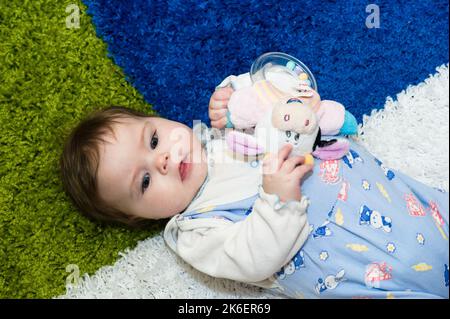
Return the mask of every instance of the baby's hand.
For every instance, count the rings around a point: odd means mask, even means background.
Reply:
[[[227,123],[227,119],[226,114],[228,110],[227,106],[230,98],[233,92],[233,89],[229,87],[223,88],[218,88],[212,95],[210,99],[209,106],[209,117],[211,121],[211,125],[212,127],[220,129],[225,127]]]
[[[286,202],[290,200],[294,200],[299,201],[301,198],[301,192],[300,185],[302,179],[306,173],[312,170],[313,166],[304,164],[305,160],[304,156],[294,156],[288,159],[288,157],[292,150],[292,144],[286,144],[278,153],[267,156],[263,161],[263,188],[266,193],[278,195],[281,201]]]

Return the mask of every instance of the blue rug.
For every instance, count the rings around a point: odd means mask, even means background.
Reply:
[[[84,0],[98,33],[108,45],[109,54],[124,71],[129,81],[134,85],[162,116],[191,125],[193,119],[199,119],[209,124],[207,109],[209,98],[215,87],[227,75],[248,72],[252,61],[261,54],[270,51],[281,51],[295,56],[307,64],[315,75],[322,98],[336,100],[344,104],[361,123],[363,114],[370,114],[372,109],[382,108],[388,95],[393,96],[410,84],[417,84],[434,72],[436,67],[449,61],[448,50],[448,2],[441,0],[376,2],[380,10],[380,28],[366,28],[366,19],[370,14],[365,9],[372,1],[320,1],[308,0],[296,1],[262,0],[240,1],[214,0],[203,2],[196,0],[153,1],[149,0],[116,1],[106,0]]]

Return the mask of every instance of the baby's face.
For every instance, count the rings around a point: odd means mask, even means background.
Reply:
[[[100,197],[109,204],[132,216],[153,219],[167,218],[183,211],[190,203],[207,176],[207,168],[206,155],[199,141],[187,125],[161,118],[150,117],[148,118],[127,118],[114,125],[114,137],[111,133],[104,137],[107,142],[100,145],[99,165],[97,178]]]

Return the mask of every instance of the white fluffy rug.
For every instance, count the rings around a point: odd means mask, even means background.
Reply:
[[[359,130],[359,141],[370,151],[384,162],[386,166],[402,171],[426,184],[448,190],[449,185],[449,71],[448,64],[437,68],[437,73],[418,85],[409,87],[397,95],[396,100],[388,96],[384,110],[375,111],[369,116],[365,116]],[[92,276],[85,275],[76,287],[67,287],[67,293],[59,298],[264,298],[277,297],[261,289],[232,281],[212,278],[196,271],[171,252],[165,245],[161,235],[140,242],[134,249],[121,253],[121,257],[114,265],[101,268]]]

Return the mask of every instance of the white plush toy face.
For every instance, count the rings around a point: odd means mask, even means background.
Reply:
[[[294,145],[291,156],[298,155],[303,155],[312,152],[319,129],[318,121],[316,115],[309,106],[304,104],[298,99],[293,98],[286,101],[281,102],[276,105],[271,112],[267,112],[263,119],[257,125],[255,131],[258,142],[265,146],[267,151],[276,152],[286,144]]]
[[[285,102],[281,102],[275,105],[272,111],[272,116],[271,120],[274,127],[284,131],[294,131],[303,134],[312,135],[318,127],[318,121],[316,115],[308,104],[304,104],[299,98],[290,98]]]

